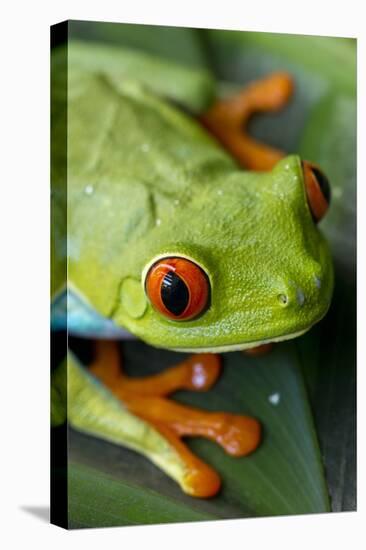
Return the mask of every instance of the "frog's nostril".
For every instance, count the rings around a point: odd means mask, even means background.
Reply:
[[[289,301],[289,299],[287,295],[285,294],[280,294],[277,296],[278,302],[279,300],[280,305],[284,307],[288,305]]]
[[[302,288],[293,285],[293,286],[289,288],[287,293],[281,293],[277,295],[277,299],[281,307],[286,307],[290,305],[296,305],[302,307],[306,301],[306,297],[304,292]]]

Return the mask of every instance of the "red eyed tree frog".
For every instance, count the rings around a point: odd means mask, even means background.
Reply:
[[[52,257],[52,324],[55,329],[67,327],[70,332],[96,338],[96,358],[88,370],[82,367],[74,355],[69,352],[67,391],[65,383],[66,361],[53,375],[53,417],[55,424],[66,419],[63,404],[68,391],[68,422],[77,429],[129,447],[147,456],[192,496],[207,497],[216,494],[221,484],[218,473],[195,456],[181,440],[183,436],[203,436],[214,440],[235,457],[253,452],[260,442],[260,423],[252,417],[192,409],[167,398],[169,394],[180,388],[201,391],[209,388],[219,376],[221,352],[256,349],[303,334],[325,315],[330,304],[334,275],[328,246],[317,225],[327,210],[330,197],[328,181],[317,166],[258,143],[245,132],[245,123],[253,112],[280,109],[290,97],[293,85],[289,75],[279,72],[252,84],[233,97],[214,101],[215,82],[205,71],[190,69],[135,51],[91,44],[69,43],[67,103],[57,87],[63,75],[64,52],[56,51],[53,56]],[[187,360],[145,380],[124,376],[114,340],[123,337],[127,331],[153,346],[191,353]],[[67,160],[62,125],[65,118],[67,108]],[[62,175],[67,161],[67,185]],[[62,275],[67,261],[67,281]]]

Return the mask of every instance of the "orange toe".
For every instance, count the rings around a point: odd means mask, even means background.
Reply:
[[[194,497],[201,498],[207,498],[215,496],[221,488],[221,481],[216,471],[207,465],[201,462],[199,468],[191,468],[184,479],[184,489],[186,493]]]
[[[245,350],[244,351],[245,354],[253,357],[265,355],[270,352],[271,352],[274,346],[274,342],[269,342],[271,343],[264,344]]]
[[[185,363],[187,369],[185,383],[185,389],[197,391],[205,391],[212,387],[219,375],[221,370],[221,360],[219,355],[213,354],[195,354],[190,357]]]
[[[229,414],[221,414],[221,422],[220,429],[217,431],[216,440],[225,450],[229,454],[233,456],[244,456],[254,451],[259,445],[261,437],[261,425],[257,420],[251,417],[233,415]]]

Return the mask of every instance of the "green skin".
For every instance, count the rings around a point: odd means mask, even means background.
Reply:
[[[98,46],[76,44],[69,46],[68,169],[68,284],[98,312],[153,346],[192,352],[220,352],[250,348],[266,342],[289,339],[304,333],[325,315],[330,303],[333,285],[333,271],[329,247],[309,211],[300,159],[295,154],[284,158],[272,171],[264,173],[248,172],[238,168],[236,163],[194,119],[167,99],[171,99],[193,113],[202,112],[212,99],[214,84],[206,73],[185,69],[136,53]],[[168,256],[179,256],[191,259],[206,272],[211,288],[209,308],[197,318],[187,321],[175,321],[166,318],[154,309],[145,293],[144,284],[148,268],[158,259]],[[62,231],[56,224],[53,281],[55,294],[65,286],[61,266],[64,259],[57,250]],[[55,217],[62,211],[62,179],[55,167],[54,174]],[[59,122],[56,107],[55,126]]]

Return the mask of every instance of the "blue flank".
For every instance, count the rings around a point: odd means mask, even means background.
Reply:
[[[57,331],[66,330],[71,334],[89,338],[97,338],[120,339],[124,340],[136,338],[131,333],[119,327],[111,320],[103,317],[87,304],[76,294],[71,290],[65,290],[51,303],[51,330]]]

